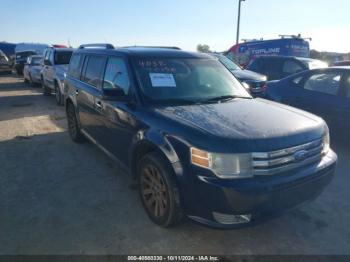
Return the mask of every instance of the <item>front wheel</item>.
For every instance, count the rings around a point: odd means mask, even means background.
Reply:
[[[139,161],[138,168],[138,179],[139,191],[143,205],[150,219],[156,224],[163,227],[170,227],[179,223],[182,217],[182,213],[180,205],[179,192],[173,177],[172,175],[172,171],[165,157],[161,154],[157,152],[153,152],[146,155]]]

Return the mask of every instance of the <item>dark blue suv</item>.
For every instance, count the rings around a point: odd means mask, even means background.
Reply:
[[[289,208],[318,196],[331,180],[335,171],[337,156],[329,147],[329,137],[327,125],[321,118],[297,109],[262,99],[253,99],[231,73],[217,59],[205,54],[192,53],[170,48],[135,47],[114,49],[111,45],[100,46],[84,45],[73,53],[65,83],[65,101],[70,137],[78,143],[87,138],[120,164],[127,172],[137,180],[142,203],[152,221],[159,225],[166,227],[176,224],[184,215],[198,222],[217,227],[230,227],[251,223],[263,215]]]

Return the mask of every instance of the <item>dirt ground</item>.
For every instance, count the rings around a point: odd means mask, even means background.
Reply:
[[[56,105],[54,97],[43,97],[40,88],[27,86],[22,79],[11,76],[0,76],[0,254],[205,254],[323,254],[350,254],[350,149],[348,145],[339,142],[332,145],[338,154],[339,160],[336,177],[319,198],[296,209],[291,210],[279,217],[252,227],[233,230],[218,230],[204,227],[187,220],[177,227],[170,229],[159,228],[150,222],[141,205],[137,192],[131,188],[129,177],[119,169],[117,165],[92,144],[87,143],[79,145],[72,142],[67,134],[64,109]]]

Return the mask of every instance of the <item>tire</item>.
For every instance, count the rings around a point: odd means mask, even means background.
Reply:
[[[63,100],[61,92],[59,87],[56,81],[55,83],[55,96],[57,105],[62,106],[63,104]]]
[[[69,134],[72,140],[77,143],[81,143],[85,141],[85,138],[81,132],[80,129],[77,119],[74,105],[71,103],[67,105],[66,113],[67,115],[68,128]]]
[[[51,89],[49,88],[45,85],[45,81],[44,81],[43,77],[41,77],[41,81],[43,92],[43,93],[45,96],[49,96],[51,93]]]
[[[174,226],[178,224],[183,216],[180,205],[179,195],[179,191],[177,187],[173,176],[173,172],[167,159],[163,155],[158,152],[151,152],[141,158],[138,164],[137,174],[138,176],[138,185],[140,197],[143,205],[150,219],[156,224],[165,228]]]

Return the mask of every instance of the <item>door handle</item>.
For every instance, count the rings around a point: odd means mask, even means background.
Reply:
[[[102,105],[101,101],[97,101],[95,104],[98,109],[102,109]]]

